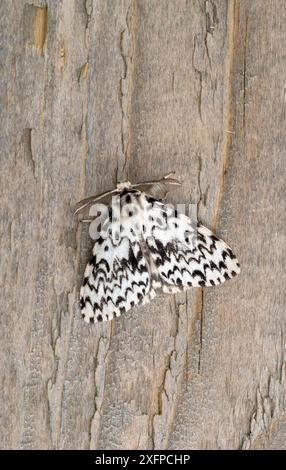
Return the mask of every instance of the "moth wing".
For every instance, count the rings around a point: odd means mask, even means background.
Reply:
[[[239,264],[231,248],[221,239],[217,238],[212,231],[201,225],[194,226],[190,218],[171,209],[167,206],[158,201],[151,201],[151,209],[149,206],[145,241],[149,249],[154,271],[157,271],[158,286],[161,282],[161,289],[167,293],[175,293],[193,287],[218,285],[235,276],[240,272]]]
[[[155,291],[151,288],[150,275],[150,267],[146,259],[143,254],[138,235],[135,231],[130,230],[130,226],[127,226],[118,240],[114,239],[114,233],[109,235],[105,238],[99,238],[94,245],[91,259],[86,268],[80,294],[80,301],[83,319],[87,322],[93,322],[110,320],[129,310],[136,305],[146,303],[155,296]]]

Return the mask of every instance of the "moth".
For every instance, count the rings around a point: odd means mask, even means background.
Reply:
[[[180,185],[179,181],[169,174],[159,180],[134,184],[129,182],[119,183],[116,188],[98,196],[93,196],[78,203],[75,214],[88,207],[100,207],[99,211],[87,220],[92,223],[101,221],[96,230],[98,234],[93,248],[91,258],[86,267],[80,294],[80,304],[82,316],[87,323],[110,320],[117,317],[138,305],[147,303],[159,293],[174,294],[195,287],[214,286],[234,277],[241,271],[236,257],[231,249],[223,240],[216,237],[214,233],[202,225],[193,222],[189,216],[164,202],[164,199],[170,188]],[[102,207],[107,209],[102,211]]]

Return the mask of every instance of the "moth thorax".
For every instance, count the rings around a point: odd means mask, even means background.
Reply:
[[[127,181],[123,182],[121,182],[117,184],[117,189],[121,191],[121,190],[128,189],[132,188],[132,186],[131,182]]]

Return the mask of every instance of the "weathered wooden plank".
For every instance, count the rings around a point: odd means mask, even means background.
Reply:
[[[0,181],[1,199],[1,375],[3,407],[0,426],[1,448],[132,448],[280,448],[285,434],[284,275],[282,252],[285,248],[285,166],[283,162],[285,106],[284,26],[286,13],[282,0],[265,2],[253,1],[117,0],[5,1],[1,2],[1,110],[3,126]],[[77,304],[79,283],[91,248],[88,232],[71,215],[76,201],[88,194],[104,191],[128,176],[133,181],[161,176],[174,169],[184,185],[170,196],[171,202],[197,203],[200,219],[223,235],[238,252],[243,269],[239,279],[215,289],[197,289],[183,296],[157,298],[150,306],[137,309],[108,325],[90,326],[82,323]]]
[[[83,154],[82,131],[84,101],[79,78],[79,72],[87,57],[85,41],[86,13],[81,3],[37,2],[32,3],[1,1],[1,29],[4,39],[1,55],[2,71],[1,87],[5,105],[2,109],[4,126],[4,141],[1,147],[1,213],[1,223],[3,238],[1,258],[5,263],[1,272],[3,287],[1,345],[4,363],[4,384],[3,388],[5,407],[1,429],[1,446],[17,448],[45,448],[57,445],[62,413],[61,398],[63,392],[73,318],[72,305],[75,299],[76,235],[72,217],[73,207],[79,193]],[[57,402],[49,398],[57,386]],[[75,27],[77,31],[77,43],[73,41]]]
[[[181,396],[170,441],[170,447],[213,448],[258,448],[279,447],[285,430],[285,336],[284,291],[285,275],[281,254],[285,249],[285,168],[284,157],[285,137],[282,124],[285,118],[285,100],[283,93],[285,72],[284,53],[281,40],[285,33],[285,8],[281,2],[229,2],[228,26],[230,39],[232,99],[229,111],[232,131],[231,144],[227,157],[219,222],[219,233],[225,236],[237,250],[243,270],[237,281],[214,290],[205,290],[203,298],[201,359],[199,372],[194,370],[192,348],[190,350],[188,370],[192,377],[188,386]]]
[[[129,161],[129,178],[134,181],[150,177],[159,176],[174,169],[183,181],[183,189],[170,196],[171,200],[182,203],[199,203],[202,217],[210,222],[220,198],[220,178],[224,155],[225,139],[229,138],[225,131],[224,100],[228,99],[225,89],[228,85],[228,54],[226,8],[224,3],[214,10],[210,5],[207,13],[203,2],[151,2],[145,1],[136,3],[130,28],[135,41],[133,48],[133,89],[130,120],[131,138]],[[199,289],[188,297],[176,298],[159,298],[150,306],[127,315],[122,321],[114,324],[115,333],[110,350],[109,373],[106,379],[106,392],[103,410],[100,447],[108,446],[114,448],[127,445],[133,448],[164,448],[168,446],[180,388],[184,387],[186,354],[188,343],[193,336],[192,315],[198,316],[192,306],[199,306],[202,293]],[[196,331],[197,338],[192,340],[192,344],[200,341],[200,332]],[[199,354],[199,343],[195,352]],[[193,363],[199,360],[193,356]]]

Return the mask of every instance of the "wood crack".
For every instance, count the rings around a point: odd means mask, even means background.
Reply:
[[[235,42],[237,31],[238,6],[236,0],[229,0],[228,4],[228,52],[225,70],[226,81],[224,103],[225,101],[224,126],[225,133],[224,131],[223,154],[219,182],[219,191],[212,224],[213,229],[215,230],[217,226],[219,214],[224,187],[224,176],[229,156],[230,147],[231,145],[233,132],[231,130],[233,123],[233,80],[232,76],[235,51]]]
[[[193,45],[192,62],[192,66],[195,72],[195,73],[198,77],[199,83],[198,102],[198,113],[201,121],[202,123],[202,81],[203,83],[202,76],[202,72],[200,69],[199,70],[195,64],[195,58],[194,60],[196,49],[196,43],[197,39],[196,35],[194,36]]]
[[[130,120],[131,118],[131,105],[133,82],[133,62],[135,38],[134,27],[135,6],[134,1],[131,1],[127,9],[125,20],[125,27],[121,33],[120,36],[119,46],[123,64],[123,73],[120,82],[120,95],[121,117],[121,147],[117,167],[117,173],[116,177],[117,181],[122,181],[128,179],[128,164],[130,148],[131,136]]]
[[[261,381],[267,383],[266,387],[262,383],[257,387],[255,404],[249,420],[249,430],[242,438],[239,448],[244,450],[260,448],[261,443],[266,442],[263,447],[267,449],[267,442],[271,436],[271,431],[282,416],[284,416],[286,411],[285,395],[286,389],[286,363],[282,362],[280,367],[276,375],[265,370],[262,375],[268,374],[267,379],[262,377]]]
[[[21,142],[24,148],[25,153],[32,170],[33,177],[36,179],[36,161],[33,152],[32,141],[32,137],[33,129],[31,128],[25,128],[22,135]]]
[[[183,375],[186,357],[187,343],[187,307],[186,303],[177,303],[174,296],[172,312],[174,310],[176,317],[175,330],[173,336],[173,346],[168,355],[166,361],[166,366],[163,372],[162,382],[158,389],[157,396],[157,412],[152,415],[150,421],[150,438],[153,449],[164,449],[168,448],[169,435],[170,435],[174,418],[178,392]]]
[[[198,360],[198,369],[197,367],[198,374],[201,374],[202,351],[203,347],[203,332],[204,316],[203,311],[204,313],[204,290],[202,287],[200,290],[200,294],[201,296],[199,301],[199,305],[200,325],[200,339],[199,343]]]
[[[246,95],[247,79],[246,75],[247,55],[247,46],[248,26],[248,18],[246,17],[245,27],[245,31],[243,49],[243,127],[244,137],[245,139],[246,129]]]
[[[89,428],[89,449],[92,450],[97,448],[99,439],[100,427],[102,415],[102,408],[105,395],[108,354],[109,355],[112,336],[112,323],[106,324],[107,336],[104,335],[98,338],[98,344],[95,357],[94,385],[95,389],[94,393],[95,409],[94,413],[90,421]]]

